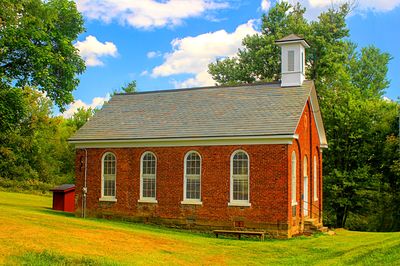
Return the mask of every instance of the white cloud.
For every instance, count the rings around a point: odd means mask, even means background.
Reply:
[[[138,28],[148,29],[156,27],[173,26],[181,24],[183,20],[192,17],[198,17],[204,15],[208,11],[225,8],[229,6],[227,2],[223,2],[220,0],[169,0],[160,1],[154,0],[75,0],[79,11],[83,13],[87,18],[92,19],[100,20],[108,23],[115,20],[122,24],[126,24]]]
[[[141,76],[145,76],[149,74],[147,70],[145,70],[141,72],[140,75]]]
[[[238,48],[242,47],[242,39],[247,35],[256,34],[255,25],[255,20],[250,20],[245,24],[239,25],[234,32],[230,33],[223,30],[207,33],[192,37],[187,37],[180,39],[174,39],[171,43],[173,51],[164,55],[164,62],[152,70],[152,77],[169,76],[179,74],[194,74],[196,76],[178,84],[179,87],[186,86],[195,86],[212,85],[214,84],[210,76],[207,72],[208,64],[214,61],[218,58],[233,56],[237,53]]]
[[[334,7],[349,1],[347,0],[278,0],[287,2],[291,4],[295,4],[299,2],[301,5],[307,9],[305,16],[309,19],[314,20],[318,17],[321,12],[326,11],[330,7],[334,6]],[[392,10],[395,8],[400,6],[400,0],[355,0],[355,9],[353,10],[353,14],[362,13],[367,11],[380,12],[387,12]]]
[[[99,42],[95,36],[89,35],[83,42],[79,41],[74,45],[79,51],[79,53],[84,60],[87,66],[101,66],[105,64],[100,60],[100,57],[108,56],[117,57],[117,48],[114,43],[110,42],[104,42],[106,43]]]
[[[163,54],[159,51],[151,51],[147,53],[147,57],[151,59],[152,58],[158,57],[162,55]]]
[[[261,9],[262,11],[267,12],[269,9],[271,5],[270,1],[268,0],[262,0],[261,3]]]
[[[91,108],[93,109],[102,107],[102,106],[106,100],[107,102],[110,98],[110,94],[108,94],[104,97],[95,97],[90,104],[86,104],[86,103],[79,99],[70,104],[65,112],[62,113],[62,116],[66,118],[68,118],[72,117],[74,113],[79,109],[77,108],[82,108],[86,109]]]

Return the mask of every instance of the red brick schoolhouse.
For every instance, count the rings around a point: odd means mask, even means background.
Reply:
[[[69,140],[76,146],[76,204],[77,214],[85,213],[90,216],[121,217],[141,221],[192,228],[217,229],[232,229],[236,227],[265,230],[277,237],[290,237],[303,231],[307,222],[322,227],[322,151],[327,145],[324,128],[313,81],[305,80],[305,48],[309,47],[305,40],[295,35],[290,35],[276,42],[282,49],[282,65],[281,82],[263,83],[225,87],[210,87],[144,92],[128,94],[117,94]]]

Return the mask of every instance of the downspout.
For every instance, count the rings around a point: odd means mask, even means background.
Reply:
[[[87,150],[88,149],[84,148],[85,152],[85,161],[84,178],[84,185],[82,189],[83,196],[82,199],[82,218],[86,218],[86,209],[87,191]]]

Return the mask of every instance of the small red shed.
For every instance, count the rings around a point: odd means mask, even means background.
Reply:
[[[53,192],[53,210],[58,210],[68,212],[74,212],[75,210],[75,185],[73,184],[65,184],[58,186],[50,190]]]

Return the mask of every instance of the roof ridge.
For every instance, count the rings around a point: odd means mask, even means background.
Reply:
[[[263,82],[245,83],[233,85],[210,86],[197,87],[189,88],[185,88],[171,89],[163,90],[145,91],[139,92],[121,93],[117,93],[114,95],[132,95],[147,94],[156,93],[173,92],[177,92],[193,90],[204,90],[209,89],[232,88],[250,86],[271,85],[278,85],[281,83],[278,81],[274,81],[272,82]]]

